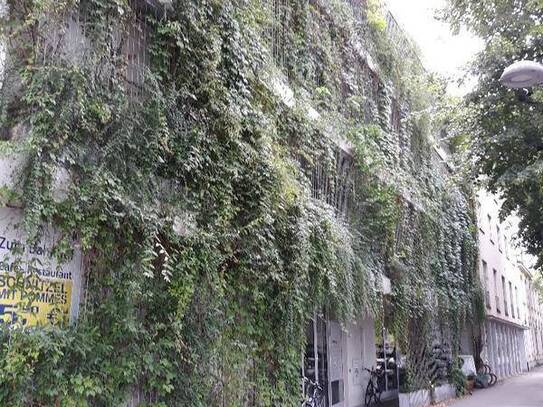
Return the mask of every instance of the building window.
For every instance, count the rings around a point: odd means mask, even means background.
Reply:
[[[312,198],[325,202],[335,209],[336,215],[342,218],[346,218],[348,211],[348,207],[352,200],[352,188],[353,182],[352,178],[353,160],[351,155],[340,149],[337,150],[336,155],[335,169],[329,164],[317,162],[312,169],[310,178],[311,182],[311,192]],[[302,162],[303,166],[306,163]]]
[[[491,309],[490,298],[489,282],[488,269],[487,262],[484,260],[482,260],[482,270],[484,282],[485,294],[485,300],[487,308]]]
[[[370,67],[369,70],[371,83],[371,87],[372,97],[375,102],[377,102],[379,97],[379,91],[381,86],[379,77]]]
[[[498,248],[498,249],[501,253],[502,250],[501,241],[501,233],[499,225],[496,225],[496,237]]]
[[[492,224],[492,218],[490,214],[488,214],[487,217],[488,228],[490,237],[490,242],[494,244],[494,240]]]
[[[477,221],[479,228],[480,231],[483,235],[485,233],[484,228],[483,222],[482,211],[481,203],[478,201],[476,201],[476,209]]]
[[[521,319],[520,308],[519,303],[518,292],[518,288],[519,287],[515,286],[515,300],[517,308],[517,318],[520,319]]]
[[[507,301],[506,284],[505,277],[503,276],[501,277],[502,283],[502,291],[504,304],[504,308],[505,316],[509,316],[508,305]]]
[[[496,311],[499,313],[501,313],[500,306],[500,299],[498,293],[498,287],[497,270],[495,269],[493,269],[493,273],[494,291],[495,295]]]
[[[397,100],[396,99],[392,99],[391,109],[390,124],[391,131],[396,134],[400,134],[401,130],[401,115],[400,106]]]
[[[514,301],[512,284],[513,283],[509,282],[509,289],[511,305],[511,314],[512,318],[515,318],[515,305]]]
[[[128,26],[128,30],[123,35],[122,53],[126,61],[124,76],[127,84],[128,92],[131,97],[140,97],[142,93],[145,77],[145,73],[150,63],[150,55],[148,47],[149,28],[146,23],[143,15],[136,15]]]
[[[504,248],[505,254],[507,259],[509,259],[508,241],[508,240],[506,235],[503,236],[504,242]]]

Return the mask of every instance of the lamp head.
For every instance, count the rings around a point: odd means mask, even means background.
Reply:
[[[509,88],[522,88],[531,87],[543,83],[543,65],[533,61],[520,61],[514,63],[505,69],[499,81],[505,86]]]

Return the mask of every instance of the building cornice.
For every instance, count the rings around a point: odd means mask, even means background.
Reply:
[[[531,329],[527,326],[520,324],[501,318],[497,317],[493,315],[487,315],[486,319],[490,321],[497,322],[507,325],[508,325],[524,330],[528,330]]]

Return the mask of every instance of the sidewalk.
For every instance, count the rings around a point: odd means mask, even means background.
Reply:
[[[494,387],[487,389],[476,390],[472,396],[468,396],[464,398],[450,402],[450,407],[543,407],[543,367],[539,367],[523,375],[507,379],[497,383]]]

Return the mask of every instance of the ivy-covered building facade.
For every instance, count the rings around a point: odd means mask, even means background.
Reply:
[[[70,317],[30,323],[30,308],[21,306],[4,318],[0,339],[0,405],[296,406],[303,392],[302,376],[323,386],[326,407],[363,406],[369,368],[380,365],[386,373],[380,385],[386,398],[454,382],[461,334],[467,321],[481,321],[484,307],[477,270],[477,232],[470,189],[458,183],[441,144],[447,101],[442,83],[424,71],[412,44],[378,0],[194,0],[152,1],[66,0],[8,1],[1,22],[6,57],[1,79],[0,108],[3,159],[2,204],[21,209],[19,225],[30,248],[43,241],[47,230],[54,230],[47,252],[58,270],[81,257],[71,299],[78,309],[70,313],[60,304],[67,295],[52,297],[51,304]],[[26,279],[45,277],[33,268],[18,270],[4,270],[32,303],[40,295]]]

